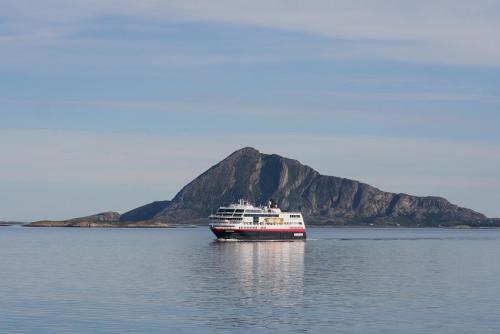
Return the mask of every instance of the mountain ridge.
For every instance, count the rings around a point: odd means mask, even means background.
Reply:
[[[354,180],[321,174],[309,166],[301,164],[298,160],[286,158],[276,154],[264,154],[251,147],[245,147],[234,152],[183,187],[172,200],[153,215],[154,219],[177,223],[202,219],[219,206],[228,204],[240,198],[244,198],[258,204],[267,202],[270,198],[274,198],[283,210],[301,210],[308,222],[332,225],[359,224],[363,223],[376,224],[392,224],[436,226],[443,225],[475,224],[488,218],[479,212],[452,204],[442,197],[430,196],[421,197],[400,193],[386,192],[367,184]],[[121,215],[127,218],[130,212]],[[128,221],[122,217],[120,221]]]
[[[340,177],[324,175],[297,160],[288,158],[275,154],[264,154],[251,147],[245,147],[232,153],[224,159],[211,167],[187,184],[170,200],[155,201],[123,213],[110,212],[62,221],[45,221],[33,222],[30,226],[106,227],[169,227],[203,223],[207,223],[207,216],[220,206],[226,205],[241,199],[245,199],[258,205],[267,203],[272,197],[283,210],[301,211],[307,224],[314,224],[332,226],[401,226],[416,227],[420,226],[439,227],[500,227],[500,218],[488,218],[479,212],[458,206],[441,197],[433,196],[414,196],[403,193],[386,192],[363,182]]]

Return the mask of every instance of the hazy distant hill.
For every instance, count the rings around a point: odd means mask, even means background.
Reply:
[[[24,222],[8,221],[0,221],[0,226],[5,226],[20,225],[27,224]]]
[[[271,198],[275,199],[281,208],[287,210],[300,210],[305,215],[307,223],[320,223],[340,225],[345,224],[390,224],[435,226],[440,225],[468,225],[493,224],[494,221],[475,211],[457,206],[440,197],[418,197],[405,194],[397,194],[382,191],[367,184],[344,178],[322,175],[313,169],[294,160],[275,155],[263,154],[253,148],[248,147],[238,150],[205,172],[187,185],[170,201],[154,202],[123,214],[120,218],[120,222],[140,221],[152,219],[175,223],[191,222],[205,218],[221,205],[226,205],[241,198],[249,200],[257,204],[265,203]]]
[[[124,223],[119,221],[120,217],[120,214],[116,212],[105,212],[94,215],[66,220],[56,221],[45,220],[34,222],[28,225],[31,227],[168,227],[165,223],[154,221],[146,221],[138,220]]]

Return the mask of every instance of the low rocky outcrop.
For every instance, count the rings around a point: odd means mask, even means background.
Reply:
[[[124,223],[120,221],[120,214],[116,212],[105,212],[94,215],[83,217],[59,221],[44,220],[31,223],[26,226],[35,227],[131,227],[129,228],[138,227],[169,227],[166,223],[160,221],[140,220]]]

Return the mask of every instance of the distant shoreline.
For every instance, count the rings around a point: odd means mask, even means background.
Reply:
[[[96,223],[88,223],[68,224],[64,222],[47,222],[42,222],[25,223],[7,224],[0,224],[0,227],[4,227],[17,225],[30,228],[36,227],[47,228],[120,228],[124,229],[157,228],[203,228],[208,226],[208,224],[177,224],[155,223],[147,223],[139,224],[135,223],[127,224],[117,222],[100,224]],[[469,229],[498,229],[498,226],[474,226],[463,224],[465,225],[445,226],[408,226],[380,225],[357,224],[353,225],[330,225],[309,223],[305,225],[309,228],[323,228],[346,229],[425,229],[429,228],[434,229],[458,229],[462,230]]]
[[[0,221],[0,227],[5,226],[16,226],[29,224],[30,223],[22,222],[16,222],[4,221]]]
[[[117,222],[96,223],[94,222],[78,222],[56,221],[40,221],[22,225],[25,227],[57,227],[80,228],[171,228],[176,227],[170,224],[160,223],[139,223],[135,222],[129,224]]]

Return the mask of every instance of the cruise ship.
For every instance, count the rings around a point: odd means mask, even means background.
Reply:
[[[301,212],[282,212],[273,200],[269,201],[268,206],[256,207],[241,199],[238,203],[231,204],[228,206],[220,207],[215,214],[208,216],[211,221],[209,226],[219,241],[232,240],[300,240],[306,239],[306,230],[303,218]]]

